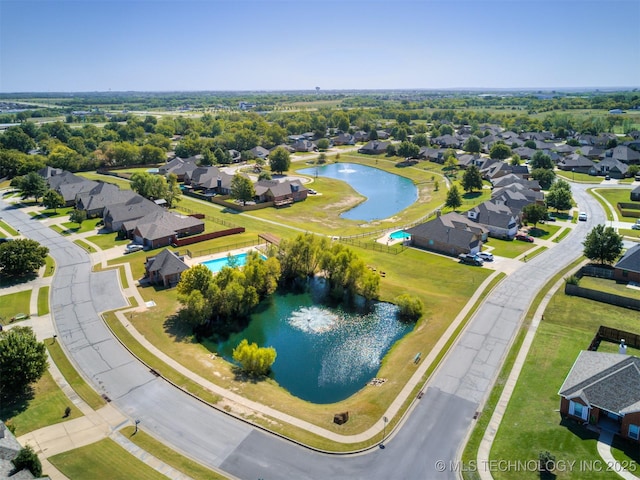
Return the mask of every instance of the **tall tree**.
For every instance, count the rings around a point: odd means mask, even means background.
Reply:
[[[545,200],[548,207],[556,209],[556,211],[563,211],[568,210],[572,207],[573,203],[571,192],[567,190],[563,189],[553,189],[554,184],[547,194],[545,196]]]
[[[30,327],[16,327],[6,331],[0,331],[0,379],[0,398],[6,399],[24,392],[28,385],[38,380],[45,372],[48,367],[46,348],[42,342],[38,342],[34,333]]]
[[[612,264],[620,255],[623,248],[623,238],[617,233],[613,227],[606,227],[602,223],[594,227],[588,234],[583,244],[584,248],[583,252],[586,257],[600,264]]]
[[[453,185],[449,191],[448,191],[445,203],[445,207],[448,207],[455,211],[458,208],[462,205],[462,199],[459,191],[457,186]]]
[[[0,271],[6,275],[24,275],[29,274],[45,265],[49,249],[30,239],[16,239],[9,242],[0,243]]]
[[[524,216],[527,222],[533,224],[535,228],[540,221],[547,218],[547,210],[546,206],[536,203],[532,203],[525,206],[522,210]]]
[[[465,142],[463,146],[463,150],[470,153],[479,153],[482,148],[482,144],[479,138],[473,135],[472,134]]]
[[[539,150],[535,152],[535,153],[531,159],[530,164],[532,169],[538,169],[542,168],[547,169],[553,169],[554,167],[553,162],[550,156]]]
[[[270,154],[269,158],[271,170],[276,173],[282,173],[286,171],[290,168],[290,156],[289,152],[282,147],[278,147]]]
[[[490,150],[490,158],[495,159],[503,160],[509,158],[512,154],[510,147],[503,143],[498,142],[493,145]]]
[[[75,209],[71,211],[70,216],[70,221],[76,223],[80,226],[81,226],[83,222],[87,219],[87,214],[85,210],[84,210]]]
[[[164,198],[167,202],[169,209],[173,207],[175,203],[179,202],[181,199],[182,191],[179,186],[178,181],[177,175],[170,173],[167,177],[167,189],[166,194]]]
[[[554,171],[550,169],[538,168],[540,169],[534,169],[531,173],[531,177],[539,182],[540,185],[543,190],[548,190],[552,185],[555,180],[556,175]]]
[[[463,189],[467,192],[471,192],[475,190],[482,190],[483,184],[482,177],[480,171],[477,166],[471,164],[465,171],[463,175],[462,182]]]
[[[236,174],[233,178],[231,184],[231,194],[232,198],[242,201],[244,206],[246,202],[252,200],[256,194],[254,186],[250,179],[240,174]]]
[[[53,211],[57,213],[57,208],[64,206],[65,203],[62,195],[55,191],[50,189],[43,196],[43,203],[46,208],[55,210]]]
[[[32,196],[36,202],[45,194],[48,188],[45,179],[35,172],[30,172],[21,177],[17,177],[12,181],[12,185],[14,185],[21,191],[21,195],[24,200]]]

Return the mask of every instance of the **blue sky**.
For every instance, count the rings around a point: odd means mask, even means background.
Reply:
[[[91,0],[69,1],[47,0],[0,0],[0,92],[64,91],[271,90],[349,89],[454,88],[547,88],[640,86],[640,0],[604,0],[593,2],[578,0],[534,0],[470,1],[448,0],[327,0],[323,1],[235,0],[186,1],[170,0]]]

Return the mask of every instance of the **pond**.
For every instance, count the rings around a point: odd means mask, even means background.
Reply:
[[[232,362],[232,351],[244,337],[262,347],[272,346],[276,349],[277,357],[272,369],[272,377],[293,395],[310,402],[323,404],[336,402],[347,398],[363,388],[376,374],[379,369],[381,360],[394,343],[413,328],[413,324],[399,321],[397,317],[397,306],[387,303],[377,303],[370,313],[360,314],[326,306],[320,303],[326,291],[323,279],[315,279],[309,292],[303,293],[276,294],[261,304],[245,330],[218,344],[218,353]]]
[[[299,173],[311,176],[321,176],[341,180],[347,183],[359,193],[367,198],[366,201],[339,215],[343,218],[351,220],[369,221],[389,218],[413,204],[418,198],[418,190],[411,180],[379,169],[359,164],[345,163],[336,163],[299,170]]]

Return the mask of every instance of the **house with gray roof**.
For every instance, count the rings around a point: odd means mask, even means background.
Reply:
[[[348,133],[340,133],[340,134],[332,138],[332,141],[334,145],[355,145],[356,141],[356,140],[355,136]]]
[[[314,152],[318,150],[316,144],[309,140],[304,138],[297,141],[291,145],[293,149],[297,152]]]
[[[617,429],[617,434],[623,438],[636,442],[640,441],[640,358],[618,353],[608,353],[593,351],[581,351],[564,381],[558,393],[561,397],[560,408],[561,415],[586,423],[597,424],[605,422]]]
[[[462,253],[476,254],[481,250],[483,242],[487,237],[488,231],[485,227],[474,222],[462,215],[454,212],[439,216],[432,220],[410,228],[405,231],[411,235],[410,243],[415,246],[447,255],[457,256]]]
[[[492,201],[486,201],[467,211],[467,215],[468,219],[481,225],[488,230],[488,235],[495,238],[508,239],[513,239],[518,230],[519,224],[518,214],[513,211],[510,207],[501,203]]]
[[[254,184],[256,202],[274,202],[274,206],[282,206],[291,204],[295,202],[305,200],[308,194],[308,189],[298,180],[260,180]]]
[[[130,221],[139,219],[151,213],[163,209],[153,202],[139,195],[138,195],[122,203],[116,204],[105,207],[103,217],[105,228],[111,231],[117,231],[121,230],[124,223]]]
[[[637,244],[627,250],[620,260],[614,265],[614,279],[618,282],[622,282],[626,283],[631,282],[635,282],[640,283],[640,244]]]
[[[525,179],[520,176],[513,174],[509,174],[492,181],[492,183],[494,190],[508,186],[512,184],[520,184],[528,189],[536,191],[540,191],[541,189],[539,182],[537,180],[533,180]]]
[[[75,205],[76,194],[87,193],[100,184],[99,183],[79,176],[67,171],[62,171],[54,173],[54,170],[42,169],[41,172],[45,175],[50,175],[47,179],[47,183],[50,189],[55,191],[63,197],[66,206],[71,206]]]
[[[98,185],[88,192],[76,194],[76,209],[85,211],[88,218],[102,217],[106,206],[124,203],[139,195],[135,192],[130,190],[121,190],[118,186],[100,181]]]
[[[46,166],[38,171],[37,173],[46,180],[50,179],[49,178],[60,174],[63,173],[63,170],[59,168],[55,168],[48,166]]]
[[[165,176],[171,174],[175,174],[179,181],[184,181],[185,173],[195,170],[198,166],[196,157],[190,157],[186,159],[177,157],[158,168],[158,173]]]
[[[198,234],[204,231],[204,221],[194,217],[182,215],[159,208],[143,217],[129,221],[123,223],[121,229],[136,242],[152,249],[170,245],[178,238],[186,236]]]
[[[601,154],[601,158],[612,158],[617,160],[628,165],[640,163],[640,153],[632,149],[625,145],[620,145],[608,150]]]
[[[608,175],[613,178],[621,179],[625,177],[628,171],[628,165],[618,160],[611,157],[607,157],[594,165],[593,169],[590,169],[589,174],[594,175],[599,175],[603,176]]]
[[[573,153],[563,158],[557,165],[559,169],[566,171],[573,171],[581,173],[589,173],[590,170],[595,167],[595,163],[593,161],[586,157],[576,153]]]
[[[374,140],[369,142],[363,146],[359,150],[358,148],[358,153],[367,154],[382,154],[386,152],[388,146],[389,146],[390,142],[386,142]]]
[[[513,154],[518,154],[521,158],[526,160],[531,159],[536,152],[535,148],[534,150],[528,147],[522,146],[514,149],[512,151]]]
[[[183,272],[189,269],[188,265],[184,261],[184,256],[181,256],[168,249],[165,249],[153,257],[147,257],[145,264],[145,276],[151,284],[160,284],[166,287],[175,286],[179,281]]]
[[[222,195],[228,195],[231,191],[231,184],[233,176],[225,172],[214,166],[207,167],[199,167],[193,171],[186,174],[184,184],[190,186],[195,190],[200,190],[207,194],[216,193]]]
[[[436,163],[443,164],[444,162],[444,156],[447,149],[439,148],[433,148],[425,146],[421,148],[417,157],[418,158],[422,158]]]
[[[270,152],[270,151],[265,148],[261,146],[256,146],[249,151],[257,158],[265,159],[269,156]]]
[[[636,187],[630,192],[630,200],[633,201],[640,201],[640,186]]]
[[[544,194],[539,190],[534,190],[529,188],[525,185],[521,183],[511,183],[503,187],[498,188],[494,188],[491,195],[492,199],[502,197],[507,191],[512,192],[517,192],[521,194],[531,203],[537,203],[544,204]]]

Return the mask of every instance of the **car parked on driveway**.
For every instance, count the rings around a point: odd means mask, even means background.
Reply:
[[[534,238],[532,236],[525,234],[517,234],[515,237],[516,240],[528,242],[532,243],[534,242]]]
[[[132,253],[138,251],[143,250],[143,245],[137,244],[130,244],[125,247],[125,254],[128,253]]]
[[[478,257],[484,261],[487,261],[492,262],[494,259],[493,254],[488,252],[479,252],[477,255]]]
[[[477,255],[469,254],[463,254],[465,253],[458,255],[460,262],[466,264],[476,266],[482,266],[483,264],[483,260],[479,257]]]

